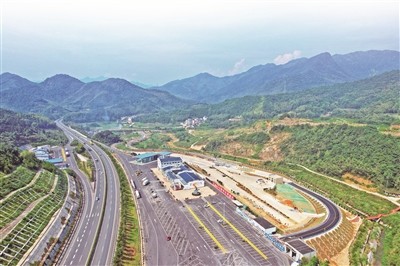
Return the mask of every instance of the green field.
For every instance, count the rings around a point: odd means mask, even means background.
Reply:
[[[154,133],[147,139],[134,145],[136,148],[143,149],[164,149],[168,148],[167,141],[168,143],[171,139],[171,138],[163,134],[159,133]]]
[[[355,212],[360,211],[368,215],[374,215],[382,213],[388,213],[397,206],[392,203],[380,197],[356,189],[344,184],[335,181],[309,172],[300,167],[293,165],[282,164],[266,164],[267,169],[281,173],[310,188],[318,192],[321,192],[341,206],[350,211]]]

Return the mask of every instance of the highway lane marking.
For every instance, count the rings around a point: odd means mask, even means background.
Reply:
[[[269,258],[256,246],[245,236],[231,223],[209,202],[207,202],[207,203],[211,209],[227,223],[241,238],[245,241],[256,251],[266,260]]]
[[[215,237],[211,232],[194,212],[189,206],[186,206],[186,207],[189,211],[191,214],[200,225],[204,228],[206,232],[216,244],[221,250],[224,253],[226,253],[226,250],[222,245]]]

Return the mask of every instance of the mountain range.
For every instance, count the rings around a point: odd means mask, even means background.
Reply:
[[[58,118],[63,116],[67,120],[69,119],[78,122],[113,120],[126,115],[137,115],[149,113],[156,111],[166,111],[178,108],[183,108],[189,104],[189,101],[180,99],[164,91],[143,89],[125,80],[112,78],[102,81],[98,81],[85,83],[73,77],[63,74],[59,74],[49,78],[39,83],[33,82],[14,74],[8,73],[3,73],[0,78],[1,87],[0,91],[1,95],[0,107],[16,111],[25,113],[29,112],[43,114],[51,118]]]
[[[331,55],[327,53],[323,53],[308,59],[304,58],[295,60],[283,65],[268,64],[256,66],[245,72],[236,75],[218,78],[207,73],[202,73],[190,78],[170,82],[160,87],[154,87],[150,89],[144,89],[124,79],[113,78],[85,83],[78,79],[64,74],[58,74],[41,82],[33,82],[14,74],[4,73],[0,75],[0,107],[18,112],[43,114],[53,119],[62,117],[66,120],[72,120],[76,122],[105,121],[118,119],[122,116],[136,116],[156,114],[161,118],[165,112],[176,110],[193,110],[197,107],[193,103],[219,103],[226,105],[222,101],[245,96],[260,96],[281,94],[290,95],[284,97],[297,97],[296,93],[312,88],[354,81],[376,76],[385,72],[399,69],[400,53],[396,51],[377,51],[356,52],[343,55]],[[239,109],[251,107],[238,106]],[[313,93],[323,93],[318,90]],[[329,86],[322,89],[329,90]],[[252,101],[259,101],[255,97]]]
[[[166,113],[144,116],[137,119],[143,122],[176,122],[183,121],[189,117],[199,117],[208,116],[207,124],[216,127],[231,127],[236,122],[230,122],[230,117],[246,123],[260,119],[305,118],[316,119],[344,118],[362,123],[379,124],[399,124],[399,112],[400,70],[395,70],[365,79],[349,82],[313,88],[296,92],[278,94],[272,95],[250,96],[228,99],[220,103],[210,104],[205,103],[193,105],[189,108],[177,110]]]
[[[400,54],[398,51],[384,50],[382,51],[372,50],[370,51],[362,51],[341,55],[332,55],[326,52],[310,58],[302,58],[291,61],[284,65],[266,64],[253,67],[247,71],[236,75],[223,77],[217,77],[207,73],[203,73],[185,79],[172,81],[162,86],[152,88],[167,91],[178,97],[185,99],[193,100],[197,102],[216,103],[228,99],[251,95],[267,95],[294,92],[316,87],[358,80],[374,76],[392,70],[398,70],[400,67]]]

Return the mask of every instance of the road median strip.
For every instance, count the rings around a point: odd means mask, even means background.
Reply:
[[[221,250],[224,253],[226,253],[226,250],[222,245],[215,237],[212,233],[205,225],[200,219],[189,206],[186,205],[186,207],[189,211],[191,214],[195,219],[202,227],[211,238]]]
[[[222,220],[226,222],[241,238],[245,241],[256,251],[266,260],[269,258],[254,244],[245,236],[231,223],[209,202],[207,202],[207,203],[212,210],[219,216],[223,219]]]

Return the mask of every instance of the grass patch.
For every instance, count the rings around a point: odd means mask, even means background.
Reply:
[[[354,213],[360,211],[368,215],[374,215],[382,213],[388,213],[396,207],[393,203],[380,197],[356,189],[344,184],[335,181],[309,172],[300,167],[293,165],[289,165],[282,163],[277,164],[267,163],[265,165],[267,169],[280,173],[293,179],[297,182],[303,184],[308,187],[327,196],[341,206]]]
[[[74,156],[77,163],[78,167],[82,172],[86,174],[86,175],[89,179],[90,182],[94,182],[94,172],[93,174],[94,165],[92,159],[88,159],[87,161],[80,160],[80,159],[74,152]]]
[[[168,144],[167,143],[172,140],[171,139],[170,137],[165,135],[166,134],[158,133],[154,133],[147,139],[143,141],[136,144],[135,145],[136,148],[143,149],[164,149],[168,148]]]

